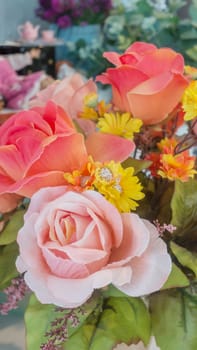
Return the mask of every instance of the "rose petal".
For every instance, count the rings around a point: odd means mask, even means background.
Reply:
[[[116,161],[114,162],[119,162],[124,160],[128,158],[134,150],[135,146],[134,142],[115,135],[106,134],[102,133],[93,133],[87,136],[86,143],[87,152],[92,155],[93,159],[98,161],[105,162],[112,160]]]
[[[132,259],[130,265],[133,273],[131,282],[118,288],[122,291],[131,296],[140,296],[144,295],[149,294],[160,289],[163,285],[167,279],[171,271],[172,264],[170,256],[167,252],[166,246],[162,239],[158,235],[158,233],[154,225],[153,225],[146,220],[144,220],[145,225],[146,225],[150,232],[151,238],[150,243],[145,252],[139,257]]]
[[[140,85],[134,89],[128,92],[127,96],[130,107],[130,109],[135,117],[142,119],[145,124],[154,124],[159,122],[166,118],[168,115],[176,105],[181,98],[184,90],[188,84],[186,79],[180,75],[176,74],[174,76],[169,73],[165,73],[157,77],[153,78]],[[146,106],[146,108],[143,107]]]

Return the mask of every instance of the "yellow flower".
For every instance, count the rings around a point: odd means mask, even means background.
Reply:
[[[104,100],[98,101],[98,95],[95,93],[91,93],[87,95],[86,95],[83,101],[84,103],[83,109],[78,115],[79,118],[87,119],[95,121],[97,121],[99,117],[102,117],[111,107],[111,105],[110,104],[106,104]]]
[[[172,138],[172,139],[165,138],[163,139],[158,143],[157,144],[159,150],[164,153],[173,153],[175,148],[177,144],[177,141],[176,140]]]
[[[98,120],[97,126],[100,130],[102,132],[120,136],[128,139],[132,139],[133,138],[133,134],[140,131],[140,127],[142,126],[142,122],[140,119],[134,118],[131,117],[130,113],[123,113],[121,114],[117,112],[118,113],[105,113],[103,117]]]
[[[103,100],[99,101],[97,106],[99,117],[103,117],[105,113],[109,111],[111,107],[111,104],[105,104],[107,103]]]
[[[186,120],[191,120],[197,117],[197,81],[192,81],[189,85],[184,92],[184,94],[182,100],[183,109],[185,113],[184,118]]]
[[[86,106],[84,106],[83,111],[78,114],[78,117],[81,118],[91,120],[97,121],[98,119],[98,115],[97,111],[93,108]]]
[[[96,166],[101,163],[94,162],[91,156],[89,156],[88,159],[88,161],[81,170],[74,170],[71,174],[70,172],[64,173],[64,178],[67,184],[71,186],[74,186],[76,190],[83,191],[83,190],[92,188],[92,185],[95,177],[94,176]]]
[[[193,79],[196,79],[197,77],[197,68],[192,66],[186,65],[184,67],[184,73],[189,76]]]
[[[97,108],[96,107],[98,103],[98,96],[97,94],[93,92],[86,95],[83,100],[84,106],[82,112],[79,113],[78,116],[80,118],[91,120],[97,120],[98,118],[98,114],[95,108]]]
[[[184,182],[188,181],[190,176],[192,179],[195,173],[196,175],[197,171],[193,169],[195,164],[195,157],[190,157],[188,151],[186,151],[176,155],[170,154],[165,154],[161,155],[160,162],[161,165],[158,174],[164,178],[168,178],[170,180],[174,180],[178,179]]]
[[[112,161],[96,168],[95,175],[95,179],[93,183],[94,187],[102,194],[104,195],[107,200],[117,207],[119,211],[124,212],[130,212],[131,210],[135,210],[138,205],[137,200],[144,198],[144,194],[141,191],[142,187],[137,176],[133,176],[135,168],[131,167],[124,169],[120,163],[116,163]]]

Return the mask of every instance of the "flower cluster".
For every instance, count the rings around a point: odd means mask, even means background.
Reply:
[[[25,317],[27,330],[27,349],[76,349],[80,343],[84,350],[101,348],[110,350],[120,343],[133,344],[141,341],[147,346],[153,334],[160,349],[194,349],[197,345],[195,327],[191,328],[188,336],[185,330],[197,320],[196,266],[197,262],[197,191],[195,146],[197,142],[196,111],[197,91],[194,68],[185,66],[182,55],[169,48],[158,48],[154,45],[143,42],[135,42],[123,53],[105,52],[104,56],[113,66],[98,76],[85,82],[78,73],[60,81],[56,81],[32,99],[29,110],[21,111],[10,117],[0,128],[0,207],[1,213],[0,264],[8,270],[0,269],[0,286],[8,296],[8,303],[0,308],[4,312],[16,304],[13,300],[15,281],[19,284],[16,300],[20,300],[26,290],[30,295]],[[100,83],[109,85],[111,89],[110,102],[100,98]],[[37,323],[42,317],[42,326],[37,330]]]
[[[112,0],[88,0],[84,1],[74,0],[39,0],[39,6],[36,10],[36,14],[44,20],[51,23],[56,23],[58,27],[62,28],[66,28],[71,26],[74,24],[82,24],[84,25],[90,23],[102,23],[109,13],[112,8]]]

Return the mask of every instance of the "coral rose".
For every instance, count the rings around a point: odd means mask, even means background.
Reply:
[[[24,218],[24,226],[20,229],[17,240],[19,246],[20,254],[16,263],[18,271],[24,274],[25,281],[42,303],[51,303],[64,307],[76,307],[82,304],[90,297],[94,290],[112,284],[130,296],[139,296],[158,290],[165,282],[171,270],[171,259],[167,252],[166,245],[159,236],[155,227],[147,221],[142,219],[136,214],[122,214],[99,193],[94,191],[86,191],[79,193],[68,190],[65,186],[42,189],[33,195],[29,208]]]
[[[70,171],[76,169],[80,169],[87,160],[87,153],[83,136],[77,132],[71,120],[61,108],[50,102],[45,109],[39,108],[33,110],[20,112],[13,116],[2,125],[0,130],[0,210],[3,212],[13,209],[17,198],[16,194],[22,196],[29,197],[40,188],[47,186],[53,186],[65,184],[63,175],[65,171]]]
[[[65,184],[64,173],[81,169],[87,161],[89,152],[95,160],[104,161],[109,161],[113,159],[116,161],[121,161],[127,158],[134,149],[134,142],[117,136],[97,133],[93,133],[86,143],[83,135],[76,131],[76,129],[71,119],[62,108],[49,101],[45,108],[38,107],[28,111],[22,111],[13,116],[0,127],[0,211],[5,212],[11,210],[16,206],[18,199],[18,195],[27,197],[31,197],[34,192],[43,187],[61,185]]]
[[[184,68],[184,60],[182,55],[169,48],[157,48],[155,45],[142,42],[135,42],[126,50],[124,54],[120,55],[114,52],[107,52],[103,54],[108,60],[116,66],[115,68],[110,68],[104,73],[98,76],[96,80],[112,86],[113,100],[114,105],[121,111],[128,111],[132,113],[134,117],[139,118],[146,124],[155,124],[165,119],[180,101],[184,91],[188,84],[187,79],[183,76]]]

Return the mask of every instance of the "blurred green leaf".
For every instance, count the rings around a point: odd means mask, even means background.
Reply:
[[[171,223],[178,228],[175,232],[175,235],[181,238],[180,242],[197,242],[197,179],[191,179],[187,182],[175,181],[175,188],[171,203],[172,213],[172,218]]]
[[[165,291],[152,295],[150,299],[150,307],[151,311],[152,327],[153,333],[156,339],[157,344],[161,350],[197,350],[197,334],[196,330],[197,318],[197,309],[196,305],[197,301],[197,298],[190,298],[183,293],[177,290]]]
[[[172,265],[172,269],[167,281],[165,283],[162,288],[162,290],[167,289],[179,287],[185,287],[189,285],[190,283],[190,282],[186,275],[173,263]]]
[[[16,268],[15,263],[17,256],[19,255],[18,246],[15,241],[12,243],[6,246],[0,248],[0,290],[2,290],[7,287],[12,279],[19,275],[19,274]]]
[[[16,240],[19,229],[23,226],[23,218],[25,211],[26,210],[17,210],[11,215],[9,220],[2,232],[0,234],[0,245],[6,245],[11,243],[15,241]]]
[[[186,50],[186,54],[195,61],[197,61],[197,45],[195,45],[190,48]]]
[[[186,267],[190,269],[194,273],[196,278],[197,278],[197,253],[193,253],[171,241],[170,243],[170,247],[173,253],[174,254],[181,265]]]
[[[150,166],[152,162],[147,160],[140,160],[129,157],[128,159],[123,162],[122,161],[122,165],[124,168],[133,167],[135,170],[135,174],[136,174],[144,169],[146,169]]]

